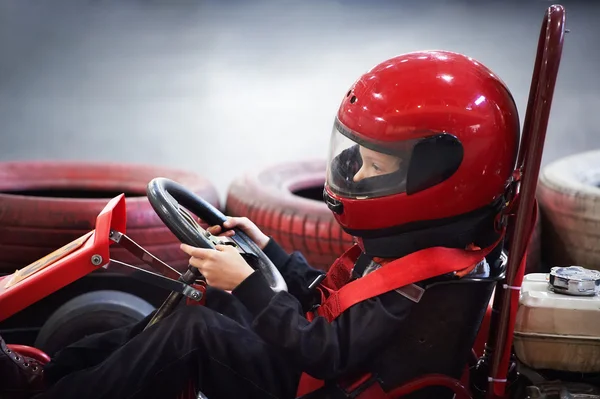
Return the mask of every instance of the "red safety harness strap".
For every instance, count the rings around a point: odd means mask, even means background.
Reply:
[[[360,278],[350,282],[335,291],[330,290],[329,295],[324,302],[317,309],[317,314],[326,318],[331,322],[353,305],[396,289],[435,277],[454,272],[459,272],[465,269],[471,268],[478,263],[496,247],[505,234],[501,234],[499,239],[493,244],[486,248],[472,251],[452,248],[436,247],[424,249],[387,263],[386,265]]]

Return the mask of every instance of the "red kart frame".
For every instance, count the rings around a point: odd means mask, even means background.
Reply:
[[[499,312],[488,313],[480,333],[480,339],[486,339],[487,346],[493,349],[486,398],[495,399],[508,397],[505,391],[510,360],[514,326],[521,285],[524,275],[527,248],[536,217],[535,194],[553,95],[561,58],[565,29],[565,9],[560,5],[552,5],[546,11],[541,28],[517,165],[509,188],[509,210],[504,219],[505,223],[514,224],[514,233],[507,238],[510,250],[505,278],[495,287],[494,308]],[[109,246],[118,241],[114,239],[114,232],[125,238],[126,216],[125,202],[123,194],[110,201],[98,216],[94,230],[44,258],[8,276],[0,278],[0,321],[5,319],[65,286],[101,267],[105,267],[110,263]],[[362,399],[395,399],[429,386],[444,386],[454,391],[457,399],[467,399],[472,397],[468,389],[458,380],[442,375],[424,375],[401,386],[390,392],[372,391],[358,397]],[[13,350],[44,362],[49,360],[47,355],[34,348],[17,345],[9,345]],[[202,299],[196,286],[187,296],[197,302]],[[183,398],[196,398],[195,390],[190,386],[189,391],[182,394]]]
[[[109,236],[110,231],[119,231],[125,233],[126,223],[126,211],[124,194],[121,194],[110,201],[97,217],[94,230],[77,239],[43,258],[10,275],[0,278],[0,322],[16,313],[67,285],[103,266],[110,261],[109,250],[110,241]]]

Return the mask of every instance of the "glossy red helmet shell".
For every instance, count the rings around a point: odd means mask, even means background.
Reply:
[[[345,194],[334,188],[329,170],[332,164],[330,160],[324,194],[338,222],[349,232],[389,228],[415,222],[448,218],[464,214],[490,204],[504,194],[506,185],[514,169],[519,141],[519,119],[514,99],[506,86],[491,70],[472,58],[456,53],[444,51],[424,51],[400,55],[377,65],[358,79],[346,94],[340,106],[335,123],[334,134],[342,132],[357,143],[393,146],[405,142],[417,143],[430,137],[443,135],[458,143],[462,153],[453,167],[450,174],[421,189],[378,196],[359,197]],[[445,158],[431,155],[424,159],[411,159],[407,179],[409,185],[420,167],[434,167]]]

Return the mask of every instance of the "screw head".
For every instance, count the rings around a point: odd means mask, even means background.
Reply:
[[[102,263],[102,256],[96,254],[91,257],[91,263],[96,266],[101,265]]]

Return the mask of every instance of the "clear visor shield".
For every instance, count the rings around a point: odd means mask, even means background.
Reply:
[[[332,191],[340,196],[357,199],[378,197],[405,192],[408,166],[414,145],[418,140],[395,143],[382,143],[368,142],[348,131],[336,120],[331,136],[326,183]]]

